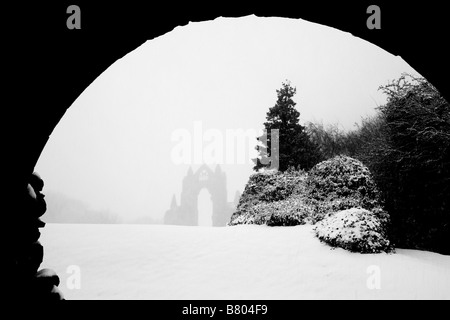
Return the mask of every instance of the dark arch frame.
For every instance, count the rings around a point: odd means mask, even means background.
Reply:
[[[14,32],[7,35],[7,74],[8,88],[7,93],[15,103],[7,108],[13,113],[7,117],[11,126],[6,150],[9,168],[16,174],[11,189],[23,187],[51,133],[67,109],[90,83],[113,63],[148,40],[164,34],[191,21],[211,20],[221,16],[234,17],[249,15],[299,18],[337,28],[349,32],[378,46],[395,55],[399,55],[438,88],[448,100],[450,90],[446,85],[446,75],[449,68],[446,49],[439,46],[446,26],[444,9],[427,1],[427,7],[414,5],[406,2],[395,5],[391,3],[380,1],[382,28],[378,30],[370,30],[366,27],[368,0],[355,3],[298,3],[294,6],[277,7],[272,4],[264,4],[248,7],[230,5],[215,7],[187,4],[148,6],[136,3],[120,4],[103,3],[94,5],[82,2],[80,6],[82,14],[82,30],[70,30],[66,29],[66,9],[72,2],[62,1],[57,4],[38,3],[7,8],[7,22]]]
[[[27,181],[52,131],[66,111],[80,94],[110,65],[148,40],[155,38],[189,22],[211,20],[221,16],[228,17],[239,17],[249,15],[292,18],[299,18],[329,26],[351,33],[378,46],[395,55],[399,55],[440,90],[448,101],[450,94],[450,88],[447,84],[449,71],[448,54],[441,38],[447,37],[447,13],[443,6],[429,1],[425,5],[417,5],[410,2],[396,2],[376,1],[381,9],[381,30],[368,30],[366,26],[367,15],[366,10],[373,2],[364,0],[355,3],[341,2],[297,1],[291,4],[287,3],[259,2],[257,6],[202,4],[164,2],[157,5],[127,2],[119,4],[77,1],[82,13],[82,30],[70,30],[66,28],[66,8],[74,2],[62,0],[55,3],[40,1],[32,3],[2,4],[2,20],[6,33],[2,38],[3,67],[2,74],[7,86],[3,96],[4,121],[8,124],[8,133],[3,136],[3,156],[6,160],[7,181],[3,183],[7,188],[4,198],[11,206],[5,213],[6,238],[14,241],[15,229],[21,223],[22,193],[26,191]]]

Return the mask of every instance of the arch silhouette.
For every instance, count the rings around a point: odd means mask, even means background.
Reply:
[[[113,63],[148,40],[153,39],[189,22],[210,20],[220,17],[238,17],[254,14],[261,17],[272,17],[299,18],[329,26],[349,32],[382,48],[394,55],[399,55],[438,88],[447,100],[450,95],[450,88],[446,85],[449,66],[446,50],[430,50],[434,43],[438,49],[443,34],[440,30],[448,28],[446,22],[446,11],[432,5],[422,6],[388,3],[381,4],[382,30],[370,30],[366,27],[367,9],[372,3],[368,0],[355,3],[296,3],[295,7],[260,3],[250,8],[232,6],[208,7],[206,12],[203,6],[190,4],[180,5],[162,4],[155,8],[149,5],[133,3],[125,4],[103,4],[83,3],[81,7],[81,30],[68,30],[66,26],[66,9],[71,3],[63,1],[57,4],[41,2],[26,5],[8,4],[5,10],[9,12],[4,19],[5,23],[12,25],[15,33],[6,38],[7,61],[18,61],[5,71],[10,84],[7,93],[11,98],[6,101],[20,101],[9,108],[13,113],[7,117],[14,124],[10,129],[11,144],[7,144],[8,166],[16,173],[11,182],[11,195],[24,187],[52,131],[66,111],[80,94],[104,71]]]
[[[115,4],[85,3],[81,5],[81,30],[68,30],[66,26],[66,8],[73,3],[61,1],[56,4],[43,2],[27,3],[9,3],[2,6],[7,13],[1,20],[14,31],[5,36],[3,49],[5,66],[3,76],[8,83],[4,98],[9,104],[4,107],[7,111],[5,118],[10,125],[2,151],[5,156],[7,170],[14,175],[8,175],[6,197],[12,203],[20,203],[22,193],[26,188],[28,179],[51,133],[66,111],[83,91],[104,71],[113,63],[148,40],[153,39],[189,22],[210,20],[220,17],[239,17],[253,14],[260,17],[269,17],[299,18],[349,32],[382,48],[394,55],[399,55],[440,90],[447,100],[450,96],[450,88],[447,84],[450,64],[447,51],[440,46],[448,28],[446,11],[428,1],[426,6],[391,2],[381,4],[381,30],[368,30],[366,26],[367,9],[373,2],[363,0],[356,3],[331,2],[326,4],[315,2],[298,2],[293,6],[275,6],[271,3],[260,2],[257,6],[248,7],[228,5],[206,7],[189,3],[183,5],[161,4],[156,8],[140,3]]]
[[[381,9],[381,30],[368,30],[366,26],[366,10],[373,2],[364,0],[356,2],[296,2],[294,6],[279,6],[270,2],[259,2],[256,6],[248,7],[228,5],[213,6],[195,5],[188,1],[184,4],[164,2],[154,6],[149,2],[139,3],[128,2],[116,4],[93,2],[80,4],[81,14],[81,30],[70,30],[66,28],[66,9],[72,2],[61,1],[54,3],[40,1],[24,4],[20,2],[3,4],[2,9],[6,14],[1,18],[7,32],[2,39],[3,66],[2,74],[6,84],[3,100],[9,102],[1,109],[6,111],[4,117],[8,124],[8,135],[4,135],[2,153],[6,162],[7,179],[3,182],[7,187],[4,198],[13,208],[4,216],[5,238],[9,240],[5,257],[12,256],[17,251],[26,207],[23,201],[30,175],[51,133],[66,111],[80,94],[103,72],[113,63],[148,40],[153,39],[189,22],[210,20],[220,17],[239,17],[252,14],[261,17],[299,18],[349,32],[380,47],[394,55],[399,55],[437,88],[448,101],[450,94],[450,89],[448,85],[449,63],[448,54],[442,44],[446,33],[448,16],[443,4],[437,5],[429,1],[424,4],[385,2],[379,5]],[[6,289],[7,293],[15,284],[8,283]],[[13,265],[7,263],[7,267],[14,269]]]
[[[232,214],[236,204],[227,201],[226,174],[221,169],[218,164],[214,171],[204,164],[194,173],[190,166],[187,173],[182,182],[182,190],[180,200],[180,205],[177,204],[175,195],[173,196],[170,208],[166,213],[164,219],[165,224],[196,226],[198,225],[198,196],[201,190],[205,188],[210,192],[213,205],[212,220],[212,226],[225,226]]]

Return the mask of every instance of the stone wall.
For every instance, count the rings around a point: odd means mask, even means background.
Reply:
[[[9,275],[6,283],[8,290],[7,296],[15,300],[64,300],[63,294],[58,287],[60,280],[57,274],[51,269],[39,269],[43,259],[44,253],[44,249],[39,240],[41,234],[40,229],[45,227],[45,223],[40,219],[46,210],[46,204],[44,196],[41,192],[44,186],[44,183],[37,173],[33,173],[30,178],[28,184],[21,195],[17,203],[14,204],[15,212],[9,212],[10,218],[12,222],[7,233],[9,244],[6,251],[6,267]]]

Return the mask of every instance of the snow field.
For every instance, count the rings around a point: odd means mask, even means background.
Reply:
[[[222,228],[155,225],[119,225],[47,224],[42,231],[41,242],[44,247],[44,260],[40,268],[53,268],[61,278],[60,288],[67,299],[246,299],[442,299],[450,299],[450,257],[429,252],[397,249],[395,254],[368,254],[352,253],[340,248],[332,249],[314,237],[313,226],[305,225],[290,227],[271,227],[259,225],[242,225]],[[74,283],[81,284],[78,289]]]

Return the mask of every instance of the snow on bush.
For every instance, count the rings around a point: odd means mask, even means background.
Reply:
[[[248,224],[262,224],[270,226],[293,226],[307,223],[316,224],[315,231],[318,238],[332,246],[338,246],[348,250],[366,253],[371,252],[391,251],[391,245],[387,237],[387,228],[389,224],[389,216],[380,204],[378,191],[368,168],[358,160],[345,156],[338,156],[322,162],[313,167],[310,172],[298,171],[274,172],[272,171],[252,174],[241,197],[236,211],[232,216],[228,225]]]
[[[304,172],[290,171],[284,173],[273,171],[264,171],[266,172],[261,172],[251,175],[239,202],[239,206],[243,206],[259,202],[271,202],[286,199],[294,190],[295,186],[300,180],[304,180],[305,176]]]
[[[249,180],[240,199],[236,212],[232,216],[228,225],[247,224],[261,224],[276,225],[277,221],[283,225],[291,225],[304,224],[304,219],[312,208],[293,195],[301,193],[301,189],[306,179],[306,173],[302,171],[287,171],[283,173],[271,171],[266,172],[260,172],[252,175]]]
[[[313,207],[309,205],[300,198],[291,195],[289,198],[274,202],[261,202],[249,208],[242,214],[230,223],[230,225],[239,224],[263,224],[271,226],[290,226],[306,224],[313,211]]]
[[[389,252],[393,250],[390,242],[387,237],[386,224],[373,213],[367,210],[360,208],[353,208],[341,211],[329,215],[315,225],[314,231],[320,240],[325,242],[333,247],[340,247],[353,252],[370,253]]]
[[[345,156],[338,156],[322,162],[313,167],[310,172],[289,170],[284,172],[269,171],[252,174],[241,197],[236,211],[232,216],[228,225],[246,224],[264,224],[272,226],[288,226],[308,223],[315,224],[329,214],[347,209],[359,207],[370,211],[384,223],[388,223],[389,217],[382,207],[379,201],[379,194],[368,168],[358,160]]]
[[[368,168],[358,160],[347,156],[337,156],[333,158],[322,162],[311,169],[306,182],[307,186],[308,197],[315,200],[317,214],[323,217],[327,214],[356,207],[360,207],[372,211],[387,223],[388,215],[384,211],[380,203],[379,192]]]
[[[360,161],[347,156],[336,156],[334,158],[321,162],[312,168],[308,175],[307,183],[310,188],[310,194],[316,198],[321,199],[326,199],[329,194],[334,194],[341,197],[346,197],[350,195],[358,195],[364,198],[374,199],[378,194],[375,184],[367,167],[363,165]]]

